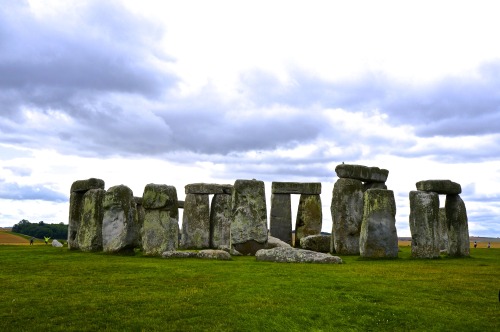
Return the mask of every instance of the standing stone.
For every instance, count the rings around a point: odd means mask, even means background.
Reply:
[[[321,202],[320,195],[301,194],[299,201],[299,204],[297,214],[295,232],[295,247],[300,247],[300,240],[304,237],[311,235],[316,235],[321,232],[322,224],[322,207]]]
[[[439,213],[438,222],[439,223],[438,230],[439,244],[440,250],[447,250],[448,248],[448,231],[446,217],[446,211],[444,207],[439,209]]]
[[[457,257],[467,257],[470,255],[468,223],[466,208],[464,202],[458,194],[450,194],[446,196],[445,208],[448,232],[448,256]]]
[[[282,241],[291,245],[292,245],[292,219],[291,202],[291,198],[290,194],[275,194],[273,193],[271,197],[270,225],[270,235],[281,240]]]
[[[409,197],[410,201],[410,210],[409,223],[412,236],[411,251],[412,257],[417,258],[436,258],[440,256],[439,239],[439,195],[433,192],[415,191],[410,191]]]
[[[108,189],[104,196],[103,203],[104,212],[102,229],[103,233],[103,250],[106,252],[129,252],[133,250],[137,241],[138,235],[136,232],[136,204],[134,199],[132,190],[124,185],[118,185]]]
[[[210,220],[210,247],[216,249],[222,246],[230,246],[230,237],[231,215],[231,194],[215,194],[212,199],[211,205]]]
[[[268,236],[267,223],[267,216],[264,181],[254,180],[236,180],[234,186],[232,197],[232,212],[231,235],[231,246],[239,252],[245,255],[255,255],[257,250],[265,248]]]
[[[71,250],[79,250],[78,238],[78,234],[80,225],[81,217],[81,211],[83,199],[83,195],[89,190],[94,189],[104,189],[104,181],[100,179],[94,178],[90,178],[86,180],[78,180],[73,183],[70,190],[69,218],[68,227],[68,248]]]
[[[106,191],[103,189],[91,189],[84,194],[82,204],[80,225],[77,237],[80,251],[102,251],[102,234],[103,212],[102,202]]]
[[[145,210],[142,203],[143,200],[142,197],[134,197],[134,198],[136,205],[136,221],[137,231],[139,235],[138,240],[137,247],[141,247],[142,249],[142,234],[145,216]]]
[[[210,219],[209,194],[186,194],[184,205],[183,221],[182,226],[181,249],[205,249],[210,247]]]
[[[395,225],[396,208],[393,191],[380,189],[368,189],[364,195],[364,205],[363,218],[360,235],[360,253],[362,257],[373,258],[398,258],[398,242],[397,231]]]
[[[332,194],[331,210],[332,218],[332,235],[331,248],[330,252],[345,255],[359,255],[359,240],[363,215],[363,200],[364,190],[363,183],[359,180],[354,179],[340,178],[335,182]]]
[[[70,196],[69,209],[69,214],[68,237],[68,248],[71,250],[79,250],[78,235],[79,230],[80,226],[81,216],[81,209],[83,201],[83,193],[79,192],[71,192]]]
[[[178,238],[179,236],[177,196],[176,188],[172,186],[156,184],[149,184],[145,186],[142,199],[142,207],[144,210],[144,219],[142,227],[142,249],[145,255],[159,256],[164,252],[178,249]]]

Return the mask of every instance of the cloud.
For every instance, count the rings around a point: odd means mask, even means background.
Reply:
[[[56,202],[68,202],[68,196],[60,193],[51,189],[46,185],[42,184],[25,186],[14,183],[7,182],[4,180],[0,179],[0,199],[21,200],[38,200]]]

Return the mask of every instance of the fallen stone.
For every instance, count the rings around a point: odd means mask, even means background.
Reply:
[[[438,230],[439,206],[439,196],[436,192],[410,191],[409,195],[410,205],[409,225],[412,237],[411,248],[411,254],[413,258],[437,258],[440,254]]]
[[[272,194],[271,199],[270,222],[270,235],[283,241],[291,245],[292,243],[292,219],[291,202],[291,198],[290,194]]]
[[[172,258],[197,258],[198,256],[197,252],[187,251],[166,251],[162,253],[162,257],[167,259]]]
[[[78,180],[74,182],[73,183],[71,187],[70,192],[79,192],[84,193],[89,190],[92,189],[104,189],[105,184],[103,180],[101,179],[94,178],[90,178],[86,180]]]
[[[52,242],[52,246],[55,247],[63,247],[63,244],[58,241],[59,240],[54,239]]]
[[[242,254],[233,248],[232,248],[228,245],[222,245],[217,248],[218,250],[222,250],[228,253],[232,256],[242,256]]]
[[[294,247],[300,247],[300,242],[301,238],[311,235],[315,235],[320,233],[322,228],[322,208],[320,195],[311,195],[301,194],[300,196],[299,203],[296,220],[295,233],[295,240]]]
[[[398,258],[398,238],[395,223],[396,208],[393,191],[380,189],[369,189],[364,194],[364,211],[360,235],[360,256],[368,258]]]
[[[229,184],[217,184],[197,183],[192,184],[185,185],[185,194],[231,194],[233,186]]]
[[[265,249],[270,249],[278,247],[285,247],[290,248],[293,247],[289,244],[283,241],[278,238],[272,236],[268,236],[268,241]]]
[[[232,260],[232,258],[230,254],[225,251],[221,250],[218,250],[209,249],[205,250],[202,250],[198,252],[197,257],[203,259],[224,260]]]
[[[339,178],[345,178],[356,179],[365,182],[378,182],[382,183],[386,182],[388,175],[389,171],[385,169],[381,169],[377,167],[370,167],[359,165],[341,164],[336,166],[335,171]]]
[[[461,187],[459,183],[453,182],[449,180],[427,180],[425,181],[420,181],[416,183],[417,190],[422,191],[426,191],[435,192],[439,194],[452,194],[456,195],[461,193]]]
[[[341,264],[343,260],[339,257],[324,253],[321,253],[303,249],[291,248],[278,247],[271,249],[264,249],[257,251],[256,256],[256,260],[259,261],[282,262],[287,263],[313,263],[336,264]]]
[[[300,240],[300,247],[304,249],[313,251],[318,252],[326,253],[330,252],[331,240],[331,235],[328,235],[318,234],[316,235],[312,235],[305,237]]]
[[[288,182],[272,182],[272,194],[299,194],[320,195],[321,193],[321,183],[310,183]]]
[[[362,181],[355,179],[340,178],[335,182],[332,194],[331,208],[332,222],[332,230],[331,253],[336,253],[342,255],[359,255],[359,241],[362,221],[363,219],[363,204],[364,191]]]
[[[231,246],[244,255],[254,255],[257,250],[265,248],[268,236],[267,223],[267,214],[264,182],[256,180],[236,180],[234,186],[232,196],[232,210],[231,237]]]

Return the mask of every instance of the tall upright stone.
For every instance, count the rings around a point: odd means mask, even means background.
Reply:
[[[286,243],[292,245],[292,223],[291,200],[291,194],[279,194],[273,193],[271,197],[270,224],[270,235],[277,238]]]
[[[241,253],[255,255],[256,251],[265,248],[267,241],[268,234],[267,225],[267,216],[264,181],[254,180],[236,180],[234,186],[232,197],[232,212],[231,235],[231,246]]]
[[[363,215],[363,207],[364,187],[362,181],[355,179],[339,178],[334,185],[332,193],[331,209],[332,219],[332,235],[331,248],[330,252],[345,255],[359,255],[359,240]]]
[[[78,180],[73,183],[70,190],[69,215],[68,230],[68,248],[72,250],[79,250],[78,235],[80,226],[83,200],[83,196],[88,190],[95,189],[104,189],[104,181],[100,179],[94,178],[90,178],[85,180]]]
[[[360,235],[360,256],[370,258],[397,258],[398,254],[398,239],[395,224],[396,206],[393,191],[380,189],[369,189],[364,194],[364,201],[363,218]]]
[[[230,246],[230,241],[231,211],[231,194],[215,194],[212,199],[211,205],[210,218],[210,246],[215,249],[219,248],[221,246]]]
[[[81,208],[81,217],[79,229],[77,236],[78,245],[80,250],[85,251],[102,251],[103,246],[102,243],[102,238],[103,208],[102,203],[106,191],[103,189],[91,189],[84,193]]]
[[[412,237],[411,250],[412,257],[417,258],[436,258],[440,256],[439,239],[439,196],[436,192],[410,191],[409,197],[410,203],[410,209],[409,224]]]
[[[103,203],[104,214],[102,230],[103,234],[103,251],[108,252],[132,252],[138,242],[137,227],[135,223],[137,223],[136,205],[132,190],[128,187],[124,185],[118,185],[108,189],[104,196]]]
[[[440,250],[447,250],[448,248],[448,231],[446,217],[446,209],[443,207],[439,209],[438,222],[438,228],[439,244]]]
[[[448,194],[446,197],[445,207],[448,232],[448,255],[452,257],[467,257],[470,255],[468,223],[466,208],[464,203],[459,194]]]
[[[139,234],[137,246],[138,247],[142,248],[142,238],[143,228],[145,216],[145,210],[143,206],[143,201],[142,197],[134,197],[134,198],[136,205],[136,221],[137,221],[136,225],[137,229],[136,231]]]
[[[177,192],[175,187],[162,184],[149,184],[145,186],[142,199],[142,207],[144,210],[144,216],[141,235],[142,241],[142,250],[145,255],[159,256],[166,251],[175,251],[178,247],[179,227],[178,223],[179,219],[178,207]]]
[[[310,235],[316,235],[321,232],[322,224],[322,211],[321,200],[320,195],[301,194],[300,196],[299,203],[296,220],[295,233],[295,247],[300,248],[300,241],[301,239]]]
[[[184,206],[181,242],[180,247],[184,249],[206,249],[210,247],[210,217],[209,194],[186,194]]]

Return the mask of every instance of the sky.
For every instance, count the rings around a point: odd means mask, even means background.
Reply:
[[[124,183],[139,197],[148,183],[175,185],[179,200],[184,199],[184,185],[198,182],[232,184],[237,179],[264,180],[269,212],[272,181],[322,182],[323,231],[331,231],[330,203],[333,186],[337,178],[334,167],[342,162],[389,169],[387,185],[394,193],[397,208],[396,225],[399,236],[409,236],[409,194],[420,180],[448,179],[461,184],[468,215],[470,235],[500,237],[500,55],[498,5],[496,1],[184,1],[110,1],[0,0],[0,227],[12,226],[23,219],[53,223],[68,222],[70,186],[74,181],[94,177],[104,179],[107,188]],[[298,196],[292,200],[295,215]],[[445,197],[440,195],[440,205],[444,206]]]

